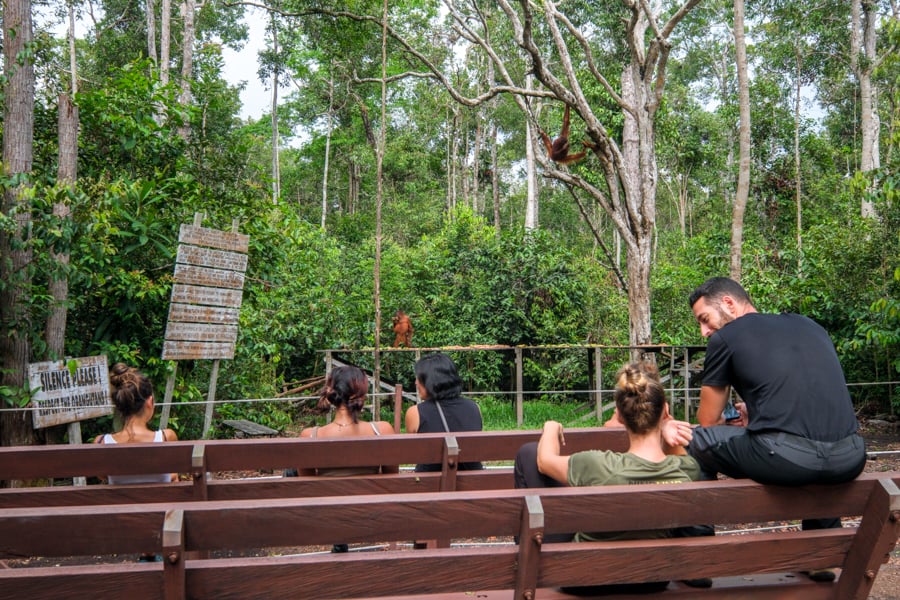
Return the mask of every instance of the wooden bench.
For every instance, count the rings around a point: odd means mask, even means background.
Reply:
[[[394,493],[504,489],[513,487],[512,466],[481,471],[457,471],[459,461],[504,461],[509,465],[522,444],[539,439],[540,430],[404,435],[340,439],[293,438],[189,441],[152,444],[17,447],[0,447],[0,479],[39,480],[80,476],[170,472],[190,474],[191,481],[133,486],[90,485],[85,487],[59,486],[0,489],[0,508],[131,503],[176,502]],[[236,471],[271,471],[290,467],[307,468],[357,467],[378,464],[412,465],[418,463],[440,463],[442,472],[375,475],[342,478],[310,477],[288,478],[214,479],[210,473]],[[586,428],[567,431],[567,452],[601,448],[622,451],[627,450],[627,438],[622,430]]]
[[[0,511],[0,559],[48,556],[112,555],[151,551],[163,554],[163,563],[106,563],[87,566],[15,567],[0,571],[0,598],[108,597],[128,589],[128,598],[140,599],[304,597],[317,599],[402,597],[438,600],[503,599],[548,600],[571,598],[556,587],[670,580],[668,588],[655,597],[846,599],[864,600],[900,534],[900,472],[865,474],[851,483],[832,486],[778,487],[740,480],[657,485],[372,495],[343,498],[309,498],[120,506],[21,508]],[[577,530],[610,531],[665,528],[702,523],[727,524],[789,521],[834,516],[862,516],[858,527],[811,531],[787,531],[711,537],[552,544],[542,544],[543,535]],[[186,553],[199,552],[214,556],[219,551],[400,540],[422,537],[469,539],[491,536],[508,539],[515,534],[523,543],[486,547],[463,545],[427,550],[394,550],[340,554],[269,555],[263,552],[251,557],[186,559]],[[835,583],[816,583],[797,572],[830,567],[841,568]],[[714,577],[713,587],[704,590],[683,586],[678,579]]]

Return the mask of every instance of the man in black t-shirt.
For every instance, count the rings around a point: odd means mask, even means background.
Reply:
[[[809,318],[795,314],[762,314],[757,312],[745,290],[735,281],[721,276],[707,281],[692,293],[689,304],[708,342],[697,418],[700,426],[694,430],[689,450],[707,474],[722,473],[733,478],[749,478],[765,484],[793,485],[842,483],[853,479],[864,469],[866,454],[842,369],[832,342],[826,331]],[[722,413],[729,399],[732,388],[743,401],[735,404],[742,416],[730,426],[724,424]],[[840,519],[818,519],[803,521],[804,529],[840,527]]]

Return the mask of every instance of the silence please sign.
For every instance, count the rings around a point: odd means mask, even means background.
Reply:
[[[107,362],[107,357],[103,355],[68,360],[33,363],[28,365],[29,384],[34,393],[32,398],[33,414],[33,425],[35,429],[75,422],[110,414],[113,409],[110,399]]]

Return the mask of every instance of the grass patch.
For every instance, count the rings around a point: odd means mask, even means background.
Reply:
[[[516,421],[516,406],[514,401],[487,396],[478,397],[477,403],[481,409],[484,423],[484,430],[490,430],[541,429],[546,421],[553,420],[560,422],[566,427],[596,427],[602,424],[597,418],[592,408],[581,402],[562,402],[539,399],[528,399],[523,404],[523,427],[518,427]],[[612,415],[610,410],[610,415],[604,415],[604,419]]]

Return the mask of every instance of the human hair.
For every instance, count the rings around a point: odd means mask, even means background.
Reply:
[[[646,434],[658,426],[666,404],[666,398],[664,390],[659,380],[659,373],[654,364],[642,362],[635,362],[624,366],[617,372],[615,389],[613,394],[618,414],[628,431],[637,434]]]
[[[426,390],[426,400],[434,400],[438,401],[458,397],[462,390],[462,380],[458,373],[456,366],[449,356],[440,353],[423,356],[415,365],[415,377]]]
[[[110,370],[109,376],[110,396],[116,410],[126,419],[141,412],[149,399],[154,395],[152,384],[148,378],[136,368],[120,362],[113,365]]]
[[[746,291],[738,282],[726,277],[714,277],[707,280],[693,291],[689,297],[689,304],[692,308],[697,301],[703,298],[716,302],[720,302],[723,296],[727,295],[741,302],[753,305],[749,295]]]
[[[347,407],[353,422],[357,424],[359,415],[364,405],[368,390],[368,380],[366,375],[360,368],[353,366],[340,366],[334,368],[327,377],[325,385],[321,391],[317,407],[321,413],[327,412],[332,408]]]

